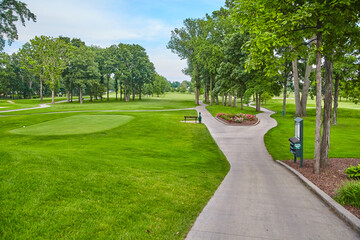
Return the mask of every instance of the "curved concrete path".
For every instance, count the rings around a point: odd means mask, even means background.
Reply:
[[[231,169],[211,199],[198,217],[187,237],[188,240],[204,239],[208,240],[237,239],[247,240],[260,239],[282,239],[286,240],[323,239],[329,240],[352,239],[360,239],[360,236],[339,218],[320,200],[293,175],[272,160],[263,142],[263,135],[278,123],[269,116],[273,113],[263,108],[264,113],[258,114],[260,121],[258,125],[249,127],[227,126],[221,123],[211,116],[203,105],[196,109],[202,113],[203,121],[208,128],[211,134],[231,164]]]

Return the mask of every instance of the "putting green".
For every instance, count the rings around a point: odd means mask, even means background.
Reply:
[[[27,126],[9,131],[10,133],[28,135],[63,135],[86,134],[95,132],[99,132],[111,129],[127,123],[133,118],[132,116],[120,115],[76,115],[68,117],[49,121],[33,125]]]

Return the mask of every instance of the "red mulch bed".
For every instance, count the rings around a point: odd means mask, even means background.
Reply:
[[[344,172],[351,165],[356,166],[360,163],[360,159],[348,158],[334,158],[329,160],[329,166],[321,171],[319,175],[313,173],[313,167],[314,163],[313,159],[309,160],[309,159],[303,161],[303,168],[300,168],[300,160],[298,159],[296,164],[292,161],[282,161],[293,168],[299,172],[318,187],[330,196],[333,197],[336,195],[336,191],[344,182],[350,180]],[[350,206],[344,206],[346,209],[359,218],[360,218],[360,209]]]
[[[216,117],[217,119],[226,124],[236,126],[248,126],[253,125],[258,123],[258,119],[257,118],[253,121],[243,121],[242,123],[238,123],[230,121],[228,121],[220,117]]]

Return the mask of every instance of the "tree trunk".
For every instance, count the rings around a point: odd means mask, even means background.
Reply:
[[[51,104],[55,104],[55,99],[54,101],[55,96],[55,92],[53,87],[51,91],[52,93],[52,100]]]
[[[118,91],[116,91],[116,100],[118,100]]]
[[[32,97],[32,81],[29,81],[29,99],[33,98]]]
[[[301,109],[300,96],[298,72],[297,59],[295,59],[292,61],[293,73],[294,86],[295,100],[295,105],[296,109],[295,114],[296,117],[301,116],[302,111]]]
[[[261,99],[262,101],[261,94],[262,96],[261,92],[259,95],[259,99],[258,112],[262,111],[261,110]]]
[[[73,100],[73,90],[72,88],[71,94],[71,98],[70,99],[72,104]]]
[[[285,81],[283,87],[284,85],[283,96],[283,107],[282,109],[285,116],[286,110],[286,105],[287,89],[287,78],[285,75]]]
[[[132,100],[135,101],[135,91],[136,90],[132,89]]]
[[[330,133],[331,121],[332,99],[332,86],[333,78],[332,80],[333,70],[333,64],[332,59],[332,55],[331,58],[327,57],[325,57],[325,96],[324,100],[323,123],[323,132],[321,144],[320,161],[320,168],[323,168],[327,167],[328,163],[328,152],[330,144]]]
[[[232,105],[232,96],[233,95],[229,94],[229,99],[228,106],[231,107]]]
[[[199,89],[196,85],[195,87],[195,104],[198,105],[199,105]]]
[[[322,98],[322,94],[321,89],[322,91],[321,60],[322,56],[321,55],[320,49],[322,45],[322,37],[321,32],[317,31],[316,42],[316,117],[315,138],[314,163],[314,173],[319,174],[320,172],[320,159],[321,137],[321,126]],[[318,20],[318,30],[320,27],[320,23]]]
[[[68,90],[66,91],[67,99],[67,103],[71,102],[70,101],[70,91]]]
[[[225,99],[224,106],[228,105],[227,104],[228,95],[229,94],[225,93]]]
[[[214,101],[214,97],[212,87],[213,81],[213,77],[211,74],[210,81],[210,94],[211,100],[210,101],[210,105],[213,105]]]
[[[108,73],[107,78],[107,101],[109,101],[109,80],[110,76]]]
[[[335,125],[337,125],[337,114],[338,106],[339,90],[339,84],[340,76],[337,75],[335,78],[335,84],[334,101],[333,118],[332,124]]]
[[[217,94],[215,98],[216,104],[217,105],[219,105],[219,99]]]
[[[260,111],[259,104],[259,97],[258,93],[255,94],[256,104],[256,112],[259,112]]]
[[[241,94],[241,110],[243,110],[243,98],[244,94],[242,92]]]
[[[122,99],[122,84],[120,82],[120,102]]]
[[[237,90],[234,90],[234,102],[233,107],[236,108],[237,106]]]
[[[94,95],[90,94],[90,102],[94,101],[93,100],[93,96]]]
[[[312,66],[313,65],[309,64],[309,60],[308,59],[305,72],[303,88],[301,98],[301,116],[306,116],[306,112],[307,100],[309,91],[310,83],[310,79],[309,79],[311,71],[312,71]]]
[[[141,100],[142,90],[140,86],[139,91],[139,100]]]
[[[225,103],[225,95],[226,94],[222,93],[222,103],[223,107]]]
[[[40,101],[42,104],[43,100],[43,87],[42,80],[40,80]]]
[[[79,87],[79,100],[80,104],[83,104],[82,93],[82,89],[83,88]]]

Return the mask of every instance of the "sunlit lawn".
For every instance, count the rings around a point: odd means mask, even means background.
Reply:
[[[217,113],[231,113],[236,114],[240,113],[251,114],[255,115],[257,113],[253,107],[244,106],[242,110],[239,104],[236,108],[234,107],[224,106],[220,104],[219,105],[215,105],[215,104],[211,106],[207,106],[206,109],[214,116],[216,116]]]
[[[83,104],[79,104],[78,100],[74,99],[72,103],[59,103],[46,108],[33,110],[31,113],[39,113],[63,111],[94,111],[107,110],[112,111],[135,110],[164,110],[168,109],[191,108],[195,107],[194,95],[190,94],[172,93],[167,93],[158,97],[156,96],[143,96],[141,101],[136,97],[135,101],[125,102],[119,99],[115,100],[115,95],[113,92],[109,102],[104,95],[102,102],[100,99],[91,101],[85,100]],[[0,111],[12,108],[25,108],[37,106],[41,103],[39,99],[32,100],[14,100],[15,104],[6,103],[0,104],[0,106],[5,106],[10,108],[1,108]],[[13,112],[11,113],[6,113],[6,115],[12,114],[13,115],[19,114],[19,112]],[[66,98],[57,98],[56,101],[61,100],[66,100]],[[51,100],[46,99],[46,102],[51,102]],[[28,112],[21,112],[26,114]],[[85,99],[88,99],[86,96]]]
[[[341,101],[339,105],[338,116],[338,126],[331,125],[331,133],[329,157],[334,158],[360,158],[360,152],[357,146],[360,142],[360,111],[359,106],[353,103]],[[286,117],[281,117],[282,103],[282,99],[273,99],[263,106],[278,112],[272,116],[278,121],[278,126],[270,130],[265,136],[265,143],[269,152],[275,160],[280,160],[293,159],[293,156],[290,152],[288,139],[294,136],[294,120],[295,108],[294,99],[288,99],[288,103],[286,109]],[[315,128],[315,101],[310,99],[307,110],[307,117],[304,117],[304,158],[311,160],[314,156]]]
[[[176,112],[76,113],[41,114],[14,116],[0,116],[0,133],[2,137],[0,143],[0,239],[183,239],[186,235],[199,213],[209,200],[229,169],[229,164],[215,143],[204,125],[180,123],[184,115],[195,114],[194,110]],[[156,109],[161,106],[174,107],[193,107],[193,95],[180,97],[178,103],[175,95],[168,95],[170,99],[165,97],[130,103],[128,107],[116,102],[90,104],[83,109],[130,109],[130,104],[136,109]],[[81,131],[91,128],[91,133],[85,134]],[[86,127],[82,126],[85,120],[89,120]],[[65,135],[56,134],[63,131],[69,133]],[[33,135],[40,131],[41,136]]]

